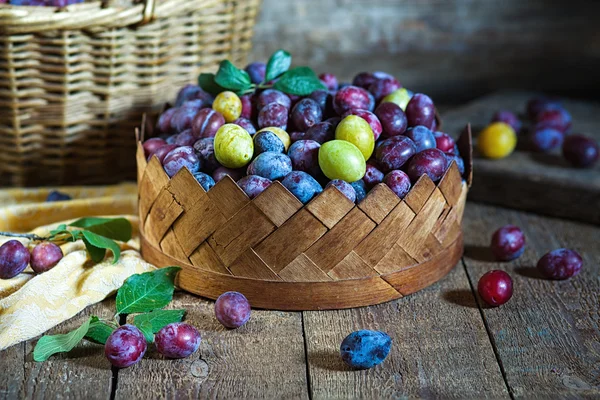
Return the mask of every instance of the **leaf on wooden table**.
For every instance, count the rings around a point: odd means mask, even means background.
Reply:
[[[116,302],[117,312],[121,314],[140,313],[149,312],[164,307],[171,301],[174,290],[174,280],[181,267],[168,267],[158,269],[154,271],[133,275],[127,279],[117,293]]]
[[[66,334],[48,335],[41,337],[34,348],[33,357],[35,361],[45,361],[52,355],[61,352],[67,352],[73,349],[84,337],[88,331],[91,322],[94,317],[90,317],[87,321],[83,323],[80,327]]]
[[[171,323],[178,322],[182,320],[186,310],[155,310],[149,313],[139,314],[134,317],[134,325],[139,327],[142,323],[146,322],[150,322],[153,333],[156,333],[165,326]]]
[[[105,344],[107,339],[110,335],[115,329],[115,327],[110,325],[107,323],[98,319],[97,317],[92,317],[92,321],[86,334],[85,333],[85,338],[93,342],[100,344]]]

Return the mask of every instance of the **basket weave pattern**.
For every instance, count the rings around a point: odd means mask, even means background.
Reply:
[[[356,206],[334,187],[329,187],[304,207],[280,182],[274,181],[269,188],[251,201],[228,175],[206,193],[187,169],[182,169],[170,180],[156,157],[146,163],[143,148],[138,144],[139,211],[141,224],[142,252],[145,259],[160,266],[179,265],[183,267],[178,283],[183,289],[213,298],[228,290],[236,290],[245,294],[253,306],[283,309],[316,309],[352,307],[383,302],[412,293],[440,279],[455,265],[462,253],[461,224],[470,178],[463,182],[457,166],[453,163],[436,186],[427,175],[423,175],[402,201],[385,184],[379,184]],[[470,175],[470,154],[467,161]]]
[[[223,58],[242,65],[251,46],[250,40],[260,0],[154,0],[142,4],[129,1],[112,2],[107,6],[94,2],[73,5],[59,11],[50,7],[0,6],[0,146],[0,184],[17,186],[86,183],[107,183],[135,177],[135,141],[131,133],[144,113],[157,113],[165,103],[173,98],[179,87],[195,80],[200,72],[214,71]]]

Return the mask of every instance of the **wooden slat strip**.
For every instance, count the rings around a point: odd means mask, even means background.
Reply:
[[[200,201],[205,202],[209,201],[206,195],[206,192],[193,176],[191,172],[186,168],[182,168],[171,178],[167,186],[168,189],[171,193],[176,201],[181,205],[184,210],[186,210]]]
[[[305,252],[308,257],[313,262],[322,270],[326,273],[330,271],[336,265],[359,243],[375,228],[376,224],[359,209],[355,207],[335,226]]]
[[[421,210],[412,221],[407,228],[402,233],[398,239],[397,244],[401,246],[410,256],[420,261],[424,261],[428,258],[424,253],[424,243],[433,228],[445,206],[445,199],[439,190],[436,187],[435,189]]]
[[[321,221],[327,228],[331,229],[352,209],[355,205],[334,186],[330,186],[307,204],[305,208]]]
[[[402,270],[406,268],[414,265],[418,263],[418,261],[410,256],[399,244],[395,243],[393,247],[384,255],[374,268],[377,271],[381,274],[386,274]]]
[[[327,274],[335,280],[351,279],[378,276],[378,273],[365,262],[356,252],[352,251]]]
[[[211,247],[209,246],[207,242],[203,242],[189,257],[190,261],[194,266],[211,271],[224,274],[230,274],[230,271],[226,268],[222,262]]]
[[[294,216],[272,233],[259,244],[255,248],[256,253],[268,264],[271,269],[277,273],[285,267],[300,254],[307,249],[327,232],[327,228],[315,217],[305,209],[300,209]]]
[[[167,231],[183,211],[182,207],[175,201],[171,193],[165,188],[160,192],[149,213],[145,225],[149,229],[146,229],[145,234],[150,242],[156,245],[158,245]]]
[[[436,186],[430,178],[426,175],[422,175],[411,189],[404,199],[407,205],[417,214],[418,214],[432,193]]]
[[[383,257],[390,251],[403,232],[415,217],[414,212],[403,202],[399,202],[395,208],[355,249],[356,253],[368,264],[373,267],[378,264]]]
[[[141,142],[137,142],[136,151],[137,174],[137,180],[138,184],[140,183],[143,177],[144,172],[146,168],[147,164],[145,153]]]
[[[236,260],[231,264],[228,268],[234,276],[244,277],[263,280],[280,281],[281,279],[277,274],[273,272],[265,262],[254,252],[252,248],[249,248]]]
[[[459,239],[443,252],[426,261],[409,268],[388,274],[380,275],[384,280],[390,284],[404,296],[415,292],[427,286],[432,282],[440,279],[448,273],[459,261],[463,251],[462,235]]]
[[[303,253],[302,253],[291,262],[282,270],[277,274],[284,280],[290,282],[310,282],[329,281],[333,279],[330,277],[317,266]]]
[[[210,200],[205,192],[200,192],[198,201],[188,208],[173,224],[173,229],[185,253],[189,255],[203,242],[221,226],[227,222],[214,202]]]
[[[453,160],[452,163],[440,181],[438,185],[439,190],[441,191],[445,198],[447,203],[451,206],[455,206],[459,200],[461,192],[462,186],[461,178],[460,173],[456,164]]]
[[[228,219],[232,217],[246,205],[250,201],[247,196],[231,178],[227,175],[208,191],[208,196],[220,210],[224,217]]]
[[[183,264],[183,269],[179,274],[178,284],[183,289],[210,298],[215,299],[224,292],[230,290],[241,292],[247,297],[253,307],[266,308],[282,310],[301,310],[336,309],[377,304],[401,297],[400,293],[389,284],[379,277],[335,281],[307,282],[262,281],[220,274],[199,268],[190,264]],[[154,247],[142,237],[141,242],[142,254],[144,258],[155,265],[164,266],[178,264],[177,260],[167,256]]]
[[[160,244],[161,250],[172,257],[182,261],[189,262],[186,254],[182,248],[175,235],[172,229],[169,229],[164,236]]]
[[[252,201],[278,228],[282,225],[304,205],[293,195],[278,181],[274,181],[266,190],[254,199]]]
[[[152,206],[162,189],[168,184],[169,179],[164,171],[162,166],[156,157],[153,157],[148,163],[144,171],[143,177],[138,185],[139,201],[140,219],[145,221]]]
[[[397,206],[401,199],[386,185],[381,183],[376,185],[358,205],[358,207],[370,217],[374,221],[379,225],[389,213]]]
[[[215,231],[208,239],[209,244],[227,267],[232,264],[244,251],[260,242],[276,228],[273,224],[254,204],[248,202],[238,213],[220,228]]]

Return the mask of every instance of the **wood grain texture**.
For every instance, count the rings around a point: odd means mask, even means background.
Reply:
[[[227,174],[225,177],[214,186],[211,189],[208,193],[209,198],[218,206],[225,218],[229,219],[239,211],[249,200],[247,196]]]
[[[359,209],[355,207],[337,225],[306,251],[306,255],[320,268],[325,272],[329,271],[339,262],[359,243],[375,228],[375,223],[371,220]],[[351,235],[347,234],[352,231]]]
[[[408,226],[415,216],[414,212],[407,206],[405,202],[400,202],[388,215],[355,249],[356,253],[369,264],[373,266],[377,265],[382,258],[389,252],[396,243],[403,232]],[[401,264],[396,267],[401,267]]]
[[[33,360],[33,350],[38,338],[11,347],[0,354],[0,399],[31,398],[84,399],[110,399],[112,375],[110,365],[104,356],[103,347],[84,340],[70,352],[54,355],[48,360],[44,362],[37,362]],[[114,300],[111,299],[89,307],[71,319],[50,330],[48,334],[66,333],[78,327],[91,315],[96,315],[102,318],[111,319],[114,313]]]
[[[409,89],[428,94],[437,102],[459,103],[501,88],[515,87],[596,95],[600,66],[597,28],[589,23],[589,15],[600,15],[600,4],[592,1],[507,0],[502,2],[480,2],[468,0],[429,1],[393,0],[264,0],[256,27],[250,59],[254,61],[266,61],[275,50],[282,48],[291,50],[296,65],[310,65],[317,73],[332,72],[343,81],[349,81],[360,71],[385,71],[394,75]]]
[[[309,202],[306,208],[309,211],[323,223],[327,228],[332,229],[354,206],[354,204],[334,186],[325,189],[322,193]]]
[[[11,400],[23,395],[23,390],[25,378],[25,370],[24,366],[25,360],[25,343],[20,343],[2,351],[0,357],[0,369],[3,371],[0,375],[0,399],[5,400]]]
[[[371,189],[363,201],[358,204],[358,207],[369,217],[379,225],[389,213],[397,206],[401,199],[386,185],[381,182]]]
[[[279,272],[283,269],[299,255],[307,249],[327,232],[327,228],[307,210],[303,208],[277,230],[267,237],[256,247],[256,251],[275,272]]]
[[[225,265],[229,265],[247,249],[258,243],[276,228],[265,215],[255,206],[251,203],[248,203],[231,219],[214,233],[209,239],[209,243],[213,249],[221,259]]]
[[[227,268],[236,276],[265,280],[281,280],[280,276],[273,272],[269,267],[253,249],[249,248]]]
[[[152,229],[148,229],[149,239],[154,243],[159,243],[172,224],[183,211],[181,205],[176,202],[169,190],[166,187],[161,190],[151,208],[144,225],[153,227]]]
[[[283,269],[278,273],[286,282],[325,282],[333,280],[329,275],[315,264],[305,253],[300,254]]]
[[[550,154],[533,153],[526,150],[526,140],[522,135],[517,150],[507,158],[499,160],[489,160],[476,156],[474,161],[475,175],[469,199],[592,223],[600,224],[600,163],[589,169],[578,169],[569,166],[558,150]],[[484,128],[497,110],[506,109],[519,113],[524,112],[527,100],[540,93],[528,92],[498,92],[444,113],[445,129],[452,134],[460,132],[466,121],[472,122],[475,134]],[[600,104],[596,103],[562,99],[563,104],[573,117],[573,132],[589,135],[600,141]],[[552,199],[552,201],[541,201],[541,199]]]
[[[154,157],[148,162],[147,166],[151,166],[145,168],[141,182],[138,184],[140,217],[141,220],[145,221],[149,211],[158,194],[159,194],[163,187],[168,184],[169,179],[164,171],[160,162],[157,157]]]
[[[308,399],[308,394],[301,314],[294,312],[272,312],[253,309],[251,319],[243,327],[233,330],[226,329],[214,318],[214,303],[183,293],[176,293],[169,308],[187,310],[185,320],[201,331],[202,341],[198,352],[185,359],[177,360],[166,360],[150,347],[143,361],[139,364],[127,369],[120,370],[116,395],[117,399],[165,398],[177,399],[184,398],[231,398]]]
[[[238,291],[244,294],[255,307],[283,310],[315,310],[358,307],[395,299],[402,296],[392,286],[379,277],[323,282],[290,282],[262,281],[216,273],[191,264],[185,264],[166,255],[145,241],[142,236],[142,256],[148,261],[156,265],[180,265],[183,269],[178,276],[178,286],[187,291],[198,294],[208,298],[215,299],[225,291]],[[341,293],[349,293],[342,297]]]
[[[207,242],[204,242],[191,254],[189,258],[192,264],[199,267],[203,269],[210,270],[214,272],[225,274],[229,274],[230,273],[227,269],[214,251]]]
[[[372,268],[354,251],[352,251],[329,272],[328,275],[336,280],[343,279],[358,279],[365,276],[376,276],[378,275],[377,271]]]
[[[597,245],[600,235],[600,228],[594,226],[548,218],[481,205],[468,204],[465,217],[466,251],[464,260],[472,285],[476,286],[481,275],[489,270],[500,269],[509,273],[513,280],[514,294],[511,300],[500,308],[483,308],[483,314],[502,363],[509,387],[516,398],[600,398],[600,353],[599,349],[600,329],[600,250]],[[560,247],[572,248],[581,253],[585,264],[579,275],[567,281],[551,281],[542,278],[535,268],[538,259],[547,252]],[[524,255],[510,263],[494,263],[488,249],[489,239],[495,229],[509,223],[519,225],[526,235],[527,245]]]
[[[404,201],[413,211],[415,213],[419,213],[419,212],[437,185],[426,175],[422,175],[417,181],[406,196],[405,195]]]
[[[376,398],[442,398],[459,399],[472,398],[509,399],[506,388],[463,268],[455,268],[445,279],[414,295],[384,304],[363,308],[323,312],[303,312],[310,379],[313,399]],[[391,353],[381,365],[369,370],[358,371],[349,369],[339,357],[339,346],[345,336],[358,329],[370,329],[384,331],[392,337]],[[453,302],[457,295],[464,296],[465,305],[459,306]]]
[[[278,181],[274,181],[266,190],[254,199],[253,203],[278,227],[284,223],[304,205],[293,195]]]

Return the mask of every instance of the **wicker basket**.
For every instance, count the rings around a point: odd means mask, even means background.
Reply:
[[[157,112],[185,83],[194,82],[200,72],[215,70],[223,58],[242,65],[251,45],[250,40],[260,0],[146,0],[142,3],[129,0],[79,3],[59,10],[52,7],[0,6],[0,185],[28,186],[84,183],[89,184],[114,182],[135,177],[135,142],[131,134],[143,114]]]
[[[178,277],[178,285],[185,290],[214,299],[227,290],[243,292],[254,307],[287,310],[339,309],[376,304],[401,297],[426,287],[446,275],[458,262],[463,250],[461,224],[468,189],[472,178],[471,134],[469,126],[458,141],[459,151],[465,156],[466,182],[462,178],[454,161],[437,186],[424,174],[402,201],[384,184],[378,185],[356,206],[334,187],[329,187],[305,206],[277,181],[251,201],[228,175],[206,193],[185,167],[169,180],[156,156],[147,162],[140,142],[137,152],[140,228],[142,256],[148,261],[158,266],[178,265],[183,268]]]

